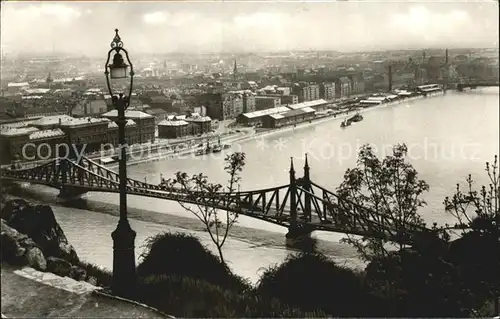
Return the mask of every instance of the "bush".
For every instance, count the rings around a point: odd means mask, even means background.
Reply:
[[[297,317],[312,316],[317,317],[325,315],[319,312],[306,314],[297,309],[282,305],[278,300],[259,297],[249,293],[243,294],[236,293],[222,288],[206,281],[178,276],[155,275],[143,278],[139,281],[138,294],[140,301],[148,304],[160,310],[178,317],[203,317],[208,318],[251,317]]]
[[[111,287],[112,281],[112,272],[111,272],[96,265],[90,263],[82,262],[84,261],[80,261],[74,264],[74,265],[79,267],[85,270],[87,274],[88,277],[92,277],[96,278],[97,282],[97,286],[104,287]]]
[[[459,271],[463,288],[470,293],[464,305],[471,309],[476,309],[482,307],[486,300],[491,300],[497,295],[500,290],[500,260],[499,255],[500,247],[500,243],[495,235],[491,233],[470,232],[465,234],[460,238],[452,242],[450,246],[450,261]]]
[[[145,252],[141,255],[142,261],[138,267],[138,277],[148,277],[152,275],[165,275],[169,276],[174,275],[195,279],[201,279],[205,281],[233,291],[240,292],[251,290],[251,285],[244,279],[234,274],[212,253],[207,248],[202,245],[196,237],[180,233],[163,233],[147,239]]]
[[[428,255],[422,255],[412,250],[404,250],[373,261],[366,267],[365,284],[365,291],[368,297],[366,303],[372,311],[374,316],[421,317],[465,317],[469,313],[462,306],[464,293],[460,284],[460,277],[455,267],[440,256]]]
[[[300,254],[295,256],[290,256],[285,262],[278,266],[272,267],[265,271],[260,280],[256,291],[259,295],[277,298],[283,302],[306,311],[311,311],[319,309],[332,316],[358,316],[363,308],[359,304],[362,299],[362,277],[348,269],[338,266],[321,254]]]

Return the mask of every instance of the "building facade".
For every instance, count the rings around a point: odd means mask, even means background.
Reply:
[[[140,135],[136,124],[132,119],[128,119],[126,123],[125,130],[125,140],[128,145],[140,144]],[[107,143],[109,143],[115,146],[119,146],[119,141],[118,126],[114,121],[108,121]]]
[[[101,149],[102,145],[108,143],[108,120],[104,118],[89,118],[75,118],[65,121],[60,124],[60,128],[65,132],[72,145],[84,145],[84,152],[88,153],[102,150]]]
[[[320,85],[320,98],[327,100],[331,100],[335,99],[335,83],[323,83],[321,84]]]
[[[296,83],[292,86],[292,93],[298,96],[299,102],[302,102],[316,100],[320,98],[320,88],[318,84]]]
[[[268,128],[277,128],[290,125],[294,125],[303,122],[312,120],[315,116],[315,110],[309,107],[299,108],[301,109],[292,110],[282,113],[271,114],[264,117],[262,126]]]
[[[206,107],[206,115],[213,119],[222,120],[232,119],[236,116],[232,96],[227,94],[221,93],[206,93],[198,96],[198,104]],[[241,102],[242,106],[243,110],[243,102]]]
[[[237,121],[242,124],[248,126],[260,126],[262,125],[262,121],[264,117],[270,114],[284,113],[290,110],[291,109],[285,106],[280,106],[280,107],[257,111],[252,112],[243,114],[238,117]]]
[[[255,108],[257,111],[279,107],[281,106],[281,99],[280,97],[272,96],[256,96],[255,99]]]
[[[188,122],[183,120],[164,120],[158,124],[158,137],[168,139],[175,139],[184,137],[190,135],[190,126]]]
[[[189,123],[190,129],[190,134],[194,135],[198,135],[207,133],[211,131],[212,127],[211,123],[212,121],[210,117],[206,116],[197,116],[193,117],[189,117],[184,120],[188,123]]]
[[[297,95],[285,95],[281,96],[281,104],[284,105],[295,104],[299,103],[299,99]]]
[[[139,143],[144,144],[142,143],[154,142],[155,138],[155,119],[152,115],[145,113],[141,111],[131,110],[125,110],[125,118],[133,120],[136,123],[139,136]],[[113,110],[101,115],[105,118],[107,118],[113,121],[116,121],[118,116],[117,110]]]
[[[350,92],[351,85],[350,80],[346,77],[340,77],[338,81],[338,83],[336,83],[336,98],[340,98],[340,99],[349,97],[351,94],[351,90]]]
[[[256,94],[249,92],[243,94],[243,113],[247,113],[252,112],[256,110],[256,106],[255,95]]]

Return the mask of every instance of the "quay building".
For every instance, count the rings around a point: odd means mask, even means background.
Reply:
[[[325,110],[328,104],[327,100],[319,99],[317,100],[304,102],[285,106],[281,106],[242,114],[238,117],[237,121],[241,124],[248,126],[253,126],[269,128],[276,128],[284,126],[297,124],[306,121],[308,121],[314,118],[316,113]]]
[[[117,118],[113,112],[107,112],[107,117],[97,118],[88,117],[74,118],[67,115],[51,116],[0,125],[0,165],[8,164],[14,161],[26,161],[45,160],[58,154],[63,156],[67,150],[57,149],[65,143],[71,150],[73,145],[85,145],[84,152],[87,154],[101,150],[102,145],[109,144],[118,145],[118,125],[110,119]],[[125,129],[126,142],[130,145],[141,143],[154,142],[155,136],[155,128],[154,117],[148,114],[137,111],[126,112],[127,123]]]
[[[213,128],[212,121],[210,117],[206,116],[202,116],[197,113],[193,113],[189,116],[182,115],[180,116],[169,116],[164,120],[158,123],[158,138],[173,139],[182,138],[191,135],[199,135],[204,134],[210,132]]]

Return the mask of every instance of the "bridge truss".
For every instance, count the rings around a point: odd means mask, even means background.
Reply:
[[[129,178],[127,180],[127,194],[162,199],[215,208],[259,219],[293,229],[300,229],[310,232],[318,230],[381,238],[396,242],[410,243],[414,235],[430,230],[416,225],[409,225],[403,235],[397,220],[351,202],[342,199],[332,192],[310,180],[307,158],[303,178],[296,178],[292,161],[290,171],[290,184],[264,189],[229,193],[225,192],[212,193],[187,191],[159,184],[155,185]],[[93,191],[119,193],[119,174],[83,156],[78,162],[70,159],[56,159],[33,168],[17,169],[1,169],[1,180],[24,182],[44,185],[75,194],[81,194]]]

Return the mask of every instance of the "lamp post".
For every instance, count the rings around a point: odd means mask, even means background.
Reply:
[[[116,34],[111,44],[107,59],[105,66],[105,72],[108,90],[112,98],[113,105],[117,110],[118,115],[116,122],[118,126],[119,142],[120,153],[119,158],[119,183],[120,205],[120,218],[116,230],[112,232],[113,246],[113,276],[112,287],[113,293],[119,296],[128,297],[134,292],[136,283],[135,246],[134,244],[136,233],[131,227],[127,218],[127,187],[126,154],[125,127],[126,122],[125,111],[130,104],[130,98],[132,91],[134,73],[132,64],[130,61],[128,53],[123,47],[123,44],[116,28]],[[114,94],[110,83],[110,79],[124,79],[128,77],[127,72],[128,65],[130,68],[130,84],[128,97],[122,93]],[[122,50],[125,54],[129,65],[125,64],[121,52]],[[109,64],[112,53],[114,53],[112,64]]]

